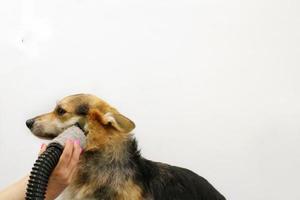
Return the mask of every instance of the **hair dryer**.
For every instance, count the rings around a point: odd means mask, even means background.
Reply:
[[[52,140],[52,142],[48,145],[46,149],[38,158],[35,162],[30,174],[29,179],[27,186],[26,195],[25,200],[44,200],[46,191],[47,190],[48,180],[53,170],[57,164],[62,153],[64,148],[65,143],[67,139],[76,140],[80,140],[80,146],[84,149],[86,142],[86,138],[83,131],[77,126],[72,126],[63,131],[62,133]]]

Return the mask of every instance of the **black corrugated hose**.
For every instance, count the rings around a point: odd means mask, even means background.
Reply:
[[[55,138],[52,141],[47,147],[45,151],[39,156],[34,165],[31,171],[28,182],[27,187],[25,199],[28,200],[44,200],[46,194],[49,177],[57,164],[62,153],[64,148],[65,143],[68,139],[74,141],[79,140],[81,148],[84,148],[86,144],[86,137],[84,132],[79,125],[75,125],[66,129],[60,134]]]
[[[62,153],[64,148],[61,144],[57,143],[53,143],[49,144],[46,150],[39,156],[34,165],[30,174],[29,179],[27,186],[26,196],[25,199],[28,200],[44,200],[47,188],[49,178],[52,172],[57,164]]]

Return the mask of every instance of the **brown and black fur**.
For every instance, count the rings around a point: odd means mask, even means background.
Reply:
[[[81,199],[86,200],[197,200],[226,200],[223,196],[206,180],[190,170],[161,163],[148,160],[142,157],[138,148],[136,140],[130,132],[135,128],[134,123],[104,101],[92,95],[81,94],[66,97],[60,101],[53,112],[42,115],[30,120],[27,125],[35,135],[41,137],[52,138],[68,127],[78,123],[87,135],[87,146],[81,156],[77,171],[65,194],[64,198],[68,200],[72,199],[77,200]]]

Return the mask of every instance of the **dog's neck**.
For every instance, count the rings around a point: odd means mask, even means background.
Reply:
[[[88,149],[84,152],[82,156],[86,163],[87,162],[93,162],[97,159],[99,163],[98,162],[98,167],[105,166],[111,166],[117,165],[118,167],[122,165],[127,165],[130,160],[132,154],[136,151],[137,151],[137,146],[134,138],[132,137],[127,137],[129,138],[124,138],[124,140],[115,141],[111,141],[105,145],[102,145],[98,148],[92,148]]]
[[[116,162],[120,164],[125,164],[128,160],[129,156],[128,145],[131,141],[131,138],[119,138],[116,140],[112,139],[108,142],[105,144],[100,144],[102,145],[96,147],[89,150],[87,150],[87,154],[90,150],[90,152],[95,152],[98,158],[101,162],[103,164],[113,164]],[[93,158],[91,157],[91,159],[95,159]],[[88,156],[87,159],[89,158]]]
[[[76,177],[74,183],[77,187],[81,187],[84,185],[94,185],[93,188],[107,187],[108,186],[115,187],[119,187],[133,176],[133,159],[139,159],[140,155],[135,138],[131,137],[127,137],[126,139],[122,140],[122,142],[118,141],[117,143],[111,142],[106,145],[102,145],[98,148],[92,148],[85,150],[81,156],[78,168]]]
[[[77,170],[76,174],[69,188],[71,192],[77,197],[73,199],[85,199],[92,195],[96,193],[101,193],[101,196],[106,197],[103,199],[111,199],[115,195],[120,195],[120,192],[128,191],[136,188],[132,186],[134,174],[134,165],[141,157],[137,147],[137,143],[134,137],[128,137],[126,141],[123,141],[119,150],[123,152],[113,152],[115,148],[112,149],[110,145],[99,149],[95,148],[93,149],[87,150],[81,155],[79,164]]]

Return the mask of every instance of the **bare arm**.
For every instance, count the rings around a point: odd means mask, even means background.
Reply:
[[[26,188],[29,177],[30,176],[26,176],[24,177],[18,181],[16,183],[12,184],[0,192],[0,200],[7,200],[5,199],[14,200],[23,200],[25,197]]]

